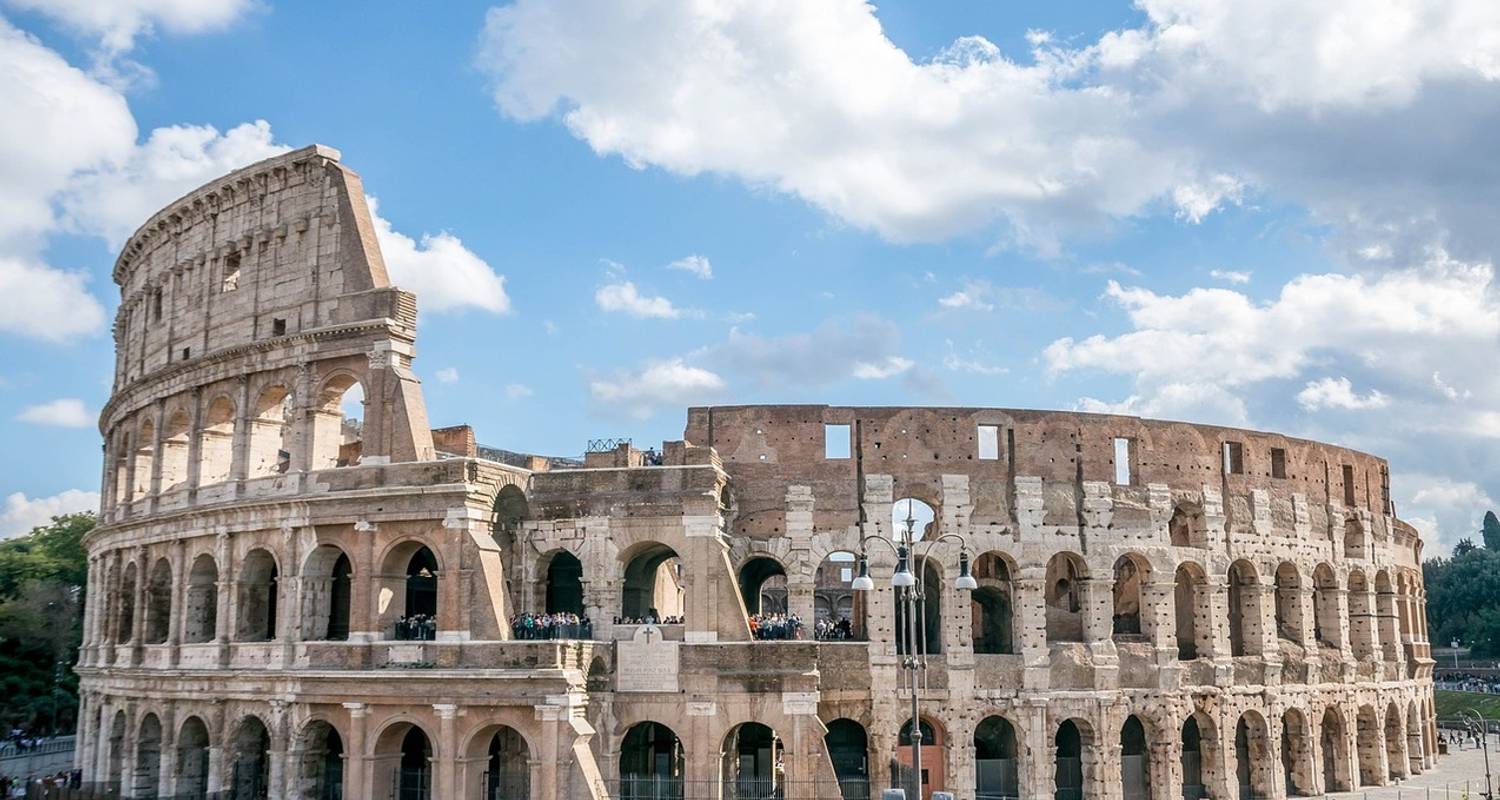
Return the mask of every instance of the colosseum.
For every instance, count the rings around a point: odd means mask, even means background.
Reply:
[[[129,238],[112,273],[121,290],[113,393],[101,416],[104,450],[102,521],[87,539],[90,586],[82,652],[78,763],[88,783],[131,797],[863,800],[915,783],[962,798],[1277,798],[1387,784],[1434,766],[1436,736],[1418,535],[1393,515],[1386,461],[1363,453],[1275,434],[1111,415],[988,408],[869,408],[804,405],[688,408],[683,438],[649,449],[597,440],[581,458],[548,458],[478,445],[469,426],[431,428],[413,366],[418,298],[390,284],[359,179],[330,147],[311,146],[235,171],[166,206]]]

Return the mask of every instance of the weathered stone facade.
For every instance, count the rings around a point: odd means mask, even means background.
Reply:
[[[690,409],[684,438],[648,455],[625,444],[565,465],[540,458],[481,458],[468,428],[430,430],[414,374],[415,298],[389,285],[358,180],[329,148],[311,147],[259,163],[203,187],[158,213],[128,242],[114,272],[121,289],[114,393],[101,418],[105,449],[103,521],[88,538],[90,592],[81,662],[80,764],[89,783],[118,783],[126,796],[387,797],[865,797],[897,778],[907,713],[889,547],[861,547],[862,536],[891,538],[893,516],[922,506],[925,666],[920,676],[928,787],[973,797],[1079,797],[1284,796],[1383,783],[1433,766],[1436,748],[1418,535],[1393,515],[1386,462],[1359,452],[1265,433],[1104,415],[984,409],[757,406]],[[592,620],[588,639],[518,640],[509,620],[520,612],[571,612]],[[807,627],[801,641],[755,641],[748,620],[763,596],[798,615]],[[848,592],[857,553],[867,549],[877,592]],[[955,589],[961,548],[972,558],[978,591]],[[841,640],[812,640],[813,622],[847,620]]]

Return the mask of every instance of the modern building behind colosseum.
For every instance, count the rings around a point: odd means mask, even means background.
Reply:
[[[90,783],[119,785],[125,796],[344,798],[866,798],[901,778],[909,711],[888,548],[862,537],[892,538],[894,517],[918,518],[928,654],[919,677],[926,786],[966,798],[1279,797],[1390,783],[1434,765],[1435,731],[1417,532],[1393,516],[1386,462],[1370,455],[1275,434],[1105,415],[989,409],[738,406],[689,409],[683,438],[648,453],[621,443],[570,461],[479,448],[467,426],[431,429],[413,370],[417,298],[390,285],[358,179],[328,147],[309,147],[249,167],[202,187],[154,215],[127,243],[113,273],[121,289],[114,392],[104,412],[103,519],[88,540],[90,586],[82,661],[79,765]],[[569,640],[518,640],[510,621],[521,612],[579,612],[592,625]],[[793,612],[807,625],[802,641],[755,641],[748,620],[773,607]],[[846,639],[815,641],[813,623],[849,620]],[[877,591],[850,591],[863,550]],[[978,589],[956,589],[962,554],[970,557]]]

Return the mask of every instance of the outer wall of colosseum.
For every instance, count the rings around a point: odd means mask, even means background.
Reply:
[[[114,392],[100,419],[105,442],[102,521],[87,541],[91,586],[83,651],[78,761],[88,783],[119,785],[123,795],[331,798],[867,798],[905,774],[908,704],[889,547],[867,545],[875,592],[849,590],[863,537],[892,538],[894,518],[916,517],[924,606],[914,626],[927,644],[920,679],[926,786],[965,798],[1278,797],[1385,784],[1434,765],[1435,733],[1418,535],[1393,515],[1386,462],[1365,453],[1265,433],[1101,415],[1006,410],[757,406],[690,409],[684,437],[649,455],[623,443],[574,463],[477,447],[468,427],[430,429],[414,373],[416,298],[389,285],[358,178],[326,147],[308,147],[244,169],[198,189],[155,215],[128,241],[113,274],[121,289]],[[589,639],[518,640],[510,621],[521,612],[574,612],[592,621]],[[805,621],[802,641],[757,641],[750,615],[786,611]],[[978,590],[956,589],[961,549],[971,557]],[[812,632],[841,624],[837,639],[815,640]]]

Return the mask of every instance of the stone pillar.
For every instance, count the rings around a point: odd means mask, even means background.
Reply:
[[[1149,761],[1150,800],[1178,800],[1182,795],[1181,741],[1179,736],[1170,735],[1169,731],[1162,731],[1158,737],[1148,745]]]
[[[164,427],[166,423],[165,414],[165,400],[159,400],[154,403],[155,424],[153,425],[152,460],[148,490],[148,513],[156,511],[156,499],[161,490],[161,473],[163,462],[163,452],[162,448]]]
[[[1027,706],[1018,709],[1018,748],[1025,747],[1024,774],[1018,776],[1019,794],[1025,798],[1045,798],[1054,796],[1056,759],[1055,732],[1049,724],[1045,698],[1033,696],[1027,699]]]
[[[175,706],[169,701],[164,706],[160,715],[161,735],[158,780],[158,792],[160,796],[171,797],[176,794],[177,758],[178,754],[175,742],[176,726]]]
[[[1091,578],[1082,581],[1081,598],[1084,640],[1091,654],[1094,668],[1094,688],[1102,690],[1118,688],[1118,654],[1113,639],[1113,579]]]
[[[368,705],[358,702],[347,702],[342,704],[348,713],[349,719],[348,733],[349,742],[344,754],[344,796],[350,798],[359,798],[366,797],[367,764],[366,753],[366,731],[368,719]]]
[[[558,771],[559,760],[565,755],[560,748],[560,728],[562,721],[570,710],[567,706],[545,705],[536,708],[538,718],[541,728],[541,753],[536,755],[540,763],[536,776],[539,782],[532,784],[532,797],[536,800],[557,800],[559,776]]]
[[[190,566],[186,562],[186,539],[179,539],[173,545],[171,562],[173,562],[167,641],[169,664],[175,667],[179,660],[183,623],[186,611],[185,606],[186,588]]]
[[[1174,664],[1177,656],[1175,614],[1175,582],[1171,580],[1152,580],[1143,583],[1141,596],[1143,630],[1148,636],[1156,652],[1156,660],[1159,667]]]
[[[145,629],[145,622],[147,615],[147,588],[149,584],[149,564],[144,547],[137,547],[132,554],[137,567],[134,591],[135,596],[132,618],[131,655],[130,663],[134,666],[141,664]]]
[[[438,745],[435,749],[434,782],[432,788],[433,798],[459,797],[459,791],[456,782],[456,769],[458,753],[458,747],[456,727],[457,706],[453,704],[435,704],[431,706],[439,719]]]
[[[236,617],[237,604],[234,557],[228,534],[221,532],[216,536],[216,561],[219,572],[216,581],[215,632],[214,641],[219,644],[217,660],[220,665],[227,665],[230,660],[230,650],[229,643],[234,639],[232,630]]]
[[[200,481],[202,455],[201,450],[202,423],[201,387],[195,387],[190,391],[189,419],[185,483],[190,503],[196,502],[196,496]]]
[[[1016,642],[1018,651],[1022,657],[1024,688],[1046,690],[1050,683],[1049,648],[1046,633],[1045,590],[1045,566],[1023,567],[1018,571],[1020,576],[1013,584],[1015,592],[1013,614],[1014,625],[1012,634]]]
[[[274,699],[271,703],[270,723],[268,732],[270,741],[269,746],[268,784],[272,791],[282,790],[287,784],[287,772],[286,765],[289,733],[289,728],[287,702]]]
[[[115,710],[107,696],[101,695],[98,700],[99,708],[98,717],[100,721],[92,745],[92,765],[85,765],[84,782],[101,783],[108,780],[109,749],[113,719]]]
[[[235,396],[236,400],[236,412],[231,444],[231,464],[228,480],[236,486],[236,497],[239,493],[239,488],[248,475],[250,452],[250,434],[254,418],[251,406],[252,400],[249,393],[249,382],[247,376],[240,376],[237,380]]]

